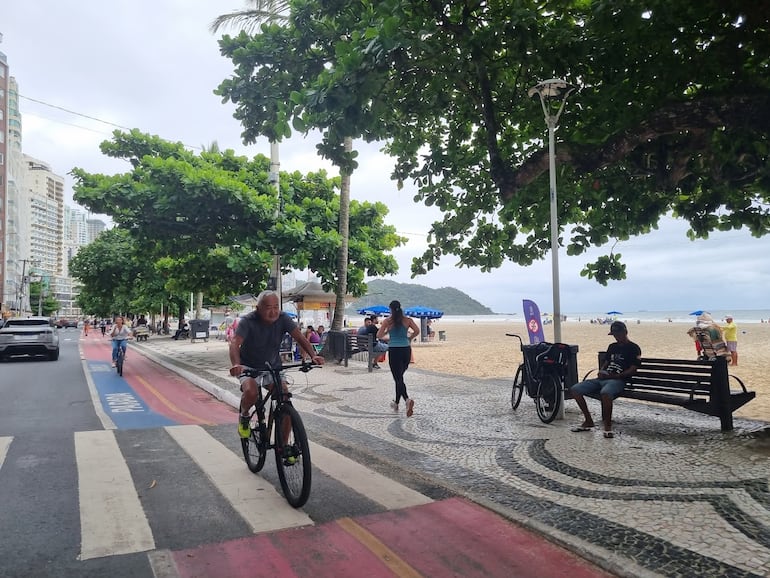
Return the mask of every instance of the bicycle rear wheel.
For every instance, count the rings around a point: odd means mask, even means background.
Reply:
[[[288,503],[296,509],[302,506],[308,501],[311,485],[311,464],[308,440],[304,426],[299,414],[293,406],[283,405],[279,413],[275,414],[274,428],[275,432],[275,451],[276,465],[281,486]]]
[[[524,368],[520,365],[516,373],[513,383],[511,397],[511,405],[513,410],[517,409],[522,399],[524,387]]]
[[[541,378],[537,396],[535,399],[535,403],[538,416],[543,423],[551,423],[556,416],[559,410],[561,402],[561,381],[555,374],[547,373]]]
[[[260,423],[256,413],[252,416],[251,425],[251,435],[247,438],[241,438],[243,452],[246,463],[250,471],[254,473],[260,472],[265,463],[267,448],[267,435],[265,422]]]

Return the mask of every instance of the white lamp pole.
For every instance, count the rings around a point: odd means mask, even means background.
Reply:
[[[550,79],[540,83],[528,91],[528,95],[532,98],[536,93],[540,99],[549,133],[549,161],[550,183],[550,219],[552,266],[553,314],[554,330],[554,342],[561,342],[561,317],[558,255],[559,251],[556,179],[555,154],[555,130],[568,96],[577,88],[561,79]],[[558,109],[553,105],[558,104]]]
[[[281,209],[281,198],[279,178],[280,163],[279,156],[279,144],[275,141],[270,141],[270,148],[271,156],[269,178],[271,183],[276,187],[278,204],[275,212],[276,220],[279,217]],[[281,264],[281,257],[277,250],[273,257],[269,287],[277,292],[279,300],[279,310],[282,310],[282,287]]]

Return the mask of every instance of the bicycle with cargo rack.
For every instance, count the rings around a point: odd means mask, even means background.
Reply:
[[[534,401],[538,417],[544,423],[551,423],[559,412],[566,387],[566,381],[571,352],[570,346],[562,343],[552,343],[544,342],[525,346],[521,337],[516,334],[506,333],[506,336],[518,338],[523,359],[517,370],[513,383],[511,395],[511,407],[514,411],[519,407],[525,388],[527,393]]]
[[[291,506],[298,508],[304,505],[309,498],[311,486],[311,460],[307,434],[299,413],[289,402],[292,396],[288,389],[292,379],[283,373],[288,370],[298,370],[305,373],[318,366],[306,361],[299,363],[286,364],[275,368],[266,362],[264,369],[246,368],[241,375],[257,379],[259,396],[249,415],[250,436],[241,439],[244,457],[249,470],[256,473],[262,470],[268,450],[274,450],[276,467],[281,487],[286,499]],[[272,388],[262,392],[263,384],[268,376],[272,381]],[[283,383],[288,383],[285,389]]]

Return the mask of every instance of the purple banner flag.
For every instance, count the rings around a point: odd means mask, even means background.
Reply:
[[[530,340],[530,344],[537,344],[545,341],[539,308],[535,302],[524,298],[523,305],[525,320]]]

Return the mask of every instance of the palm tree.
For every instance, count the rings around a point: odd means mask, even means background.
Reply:
[[[228,27],[239,28],[250,34],[258,24],[264,21],[285,21],[287,18],[285,13],[289,8],[289,4],[288,0],[247,0],[247,3],[253,7],[219,16],[211,23],[210,30],[212,33],[216,33],[222,28]]]
[[[342,331],[344,316],[344,300],[347,293],[347,269],[349,238],[350,180],[350,174],[346,171],[341,171],[340,209],[338,229],[341,239],[341,243],[338,254],[336,276],[337,277],[335,310],[330,330]],[[210,29],[212,33],[216,33],[222,28],[228,26],[239,28],[249,33],[262,21],[287,21],[286,13],[289,9],[289,0],[246,0],[251,8],[218,16],[212,23]],[[346,152],[350,152],[352,148],[352,137],[344,137],[344,147]],[[280,291],[280,270],[277,270],[279,286]],[[274,162],[278,162],[276,151]],[[271,152],[278,149],[271,146]]]

